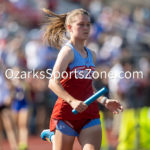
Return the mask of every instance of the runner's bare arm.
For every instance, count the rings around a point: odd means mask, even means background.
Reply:
[[[73,101],[74,99],[69,93],[65,91],[61,84],[60,85],[61,74],[64,70],[65,72],[69,64],[70,63],[72,62],[74,58],[74,54],[71,48],[67,46],[66,46],[62,48],[59,53],[57,57],[57,59],[52,72],[52,77],[49,81],[49,85],[48,86],[57,96],[62,98],[63,99],[67,102],[70,103],[70,101]],[[59,78],[57,72],[61,73]]]

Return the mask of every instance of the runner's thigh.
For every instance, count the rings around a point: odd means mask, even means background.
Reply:
[[[54,141],[53,146],[53,150],[72,150],[75,137],[73,136],[69,136],[64,134],[58,130],[56,130],[55,133]]]
[[[98,125],[84,129],[82,129],[80,133],[78,138],[79,142],[81,145],[83,150],[100,150],[101,143],[102,133],[101,126],[99,125]]]

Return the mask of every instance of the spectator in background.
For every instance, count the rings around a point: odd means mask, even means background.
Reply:
[[[27,150],[28,146],[28,114],[28,104],[26,95],[25,91],[26,89],[26,85],[23,80],[19,79],[13,79],[12,82],[14,95],[13,96],[12,108],[14,120],[16,124],[17,129],[17,133],[19,142],[19,150]],[[17,74],[15,73],[20,71],[20,69],[18,68],[13,68],[14,75]]]
[[[3,148],[1,147],[2,145],[2,141],[1,143],[2,137],[2,124],[3,123],[4,128],[10,145],[11,149],[12,150],[18,150],[17,140],[15,135],[14,128],[14,124],[10,108],[12,99],[12,95],[11,91],[12,92],[9,88],[9,86],[3,75],[1,71],[0,72],[0,122],[1,122],[0,125],[0,148]]]

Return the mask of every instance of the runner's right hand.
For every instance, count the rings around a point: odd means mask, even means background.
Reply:
[[[70,104],[73,109],[77,109],[75,110],[80,113],[84,111],[88,108],[88,105],[84,104],[84,102],[79,100],[73,100],[75,101],[71,101]]]

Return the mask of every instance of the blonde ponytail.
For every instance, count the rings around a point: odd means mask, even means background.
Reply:
[[[66,14],[62,14],[60,15],[56,14],[49,10],[44,8],[43,10],[47,15],[47,21],[45,27],[45,31],[43,39],[46,43],[47,40],[48,42],[51,47],[56,47],[58,49],[60,48],[63,42],[63,38],[66,31],[65,24],[66,19],[67,15],[67,12]]]

